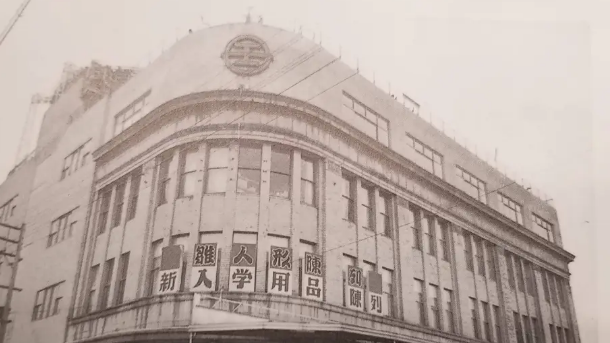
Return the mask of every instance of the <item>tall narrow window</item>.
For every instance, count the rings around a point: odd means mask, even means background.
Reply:
[[[98,233],[101,234],[105,232],[107,224],[110,207],[110,201],[111,197],[112,189],[111,187],[106,187],[101,191],[99,196],[100,200],[100,210],[98,220]]]
[[[535,282],[534,275],[531,263],[526,261],[524,261],[525,274],[527,290],[528,294],[534,296],[535,294]]]
[[[393,271],[386,268],[382,268],[381,272],[382,278],[382,291],[386,296],[387,300],[388,312],[388,316],[393,317],[394,315],[394,309],[393,286]]]
[[[499,306],[493,305],[493,312],[494,320],[495,332],[496,342],[498,343],[502,343],[501,323],[500,314],[500,310]]]
[[[237,192],[243,194],[259,194],[260,191],[261,175],[262,152],[260,147],[248,146],[240,146],[239,148],[238,171]]]
[[[425,320],[425,315],[424,290],[424,285],[423,281],[418,279],[414,279],[414,291],[416,295],[416,307],[419,315],[418,316],[418,324],[423,325],[425,325],[426,321]]]
[[[519,291],[524,292],[525,292],[525,286],[524,275],[520,258],[515,258],[516,269],[517,273],[517,279]]]
[[[422,211],[413,208],[412,212],[413,214],[413,223],[412,227],[413,231],[413,248],[420,250],[422,250]]]
[[[110,292],[111,283],[113,274],[114,262],[114,258],[113,258],[106,261],[104,267],[101,283],[101,288],[99,304],[99,309],[102,310],[107,309]]]
[[[304,157],[301,157],[301,202],[305,204],[315,206],[315,183],[314,162]]]
[[[514,266],[512,256],[508,251],[505,251],[505,255],[507,266],[508,276],[508,280],[509,284],[512,289],[515,289],[515,279]]]
[[[563,285],[562,280],[558,277],[557,276],[556,281],[557,289],[558,303],[561,308],[564,308],[564,305],[566,301],[566,298],[563,289]]]
[[[170,165],[172,158],[172,152],[164,154],[160,157],[159,166],[158,182],[157,205],[159,206],[167,203],[168,201],[170,180],[169,171]]]
[[[206,193],[222,193],[226,192],[228,176],[228,165],[229,151],[228,147],[213,147],[209,149],[207,168],[207,176]]]
[[[534,340],[535,343],[544,343],[541,337],[540,333],[540,329],[539,324],[536,318],[532,317],[531,319],[532,323],[532,327]]]
[[[481,202],[486,203],[486,198],[485,183],[468,172],[464,169],[456,165],[456,172],[457,176],[461,179],[461,188],[468,194]]]
[[[480,331],[479,316],[477,302],[475,298],[469,298],[470,309],[471,313],[471,318],[473,327],[473,331],[475,338],[479,339],[481,338]]]
[[[472,244],[471,235],[467,233],[464,233],[464,247],[466,263],[467,270],[472,271],[474,271],[474,264],[473,257]]]
[[[551,337],[551,342],[554,343],[558,343],[557,336],[555,328],[552,324],[549,324],[550,333]]]
[[[199,156],[197,147],[191,147],[181,152],[179,169],[179,178],[180,176],[179,184],[178,197],[187,197],[192,196],[195,194],[197,182],[197,176],[198,156]]]
[[[131,173],[131,177],[129,199],[127,213],[127,221],[131,220],[131,219],[135,218],[139,196],[141,177],[142,173],[142,169],[143,168],[139,167]]]
[[[380,193],[379,211],[381,220],[380,224],[384,234],[387,238],[392,236],[392,228],[390,216],[391,198],[388,194]]]
[[[491,330],[491,316],[489,306],[490,305],[486,302],[481,302],[483,313],[483,317],[484,337],[483,339],[490,342],[493,340],[493,334]]]
[[[443,296],[443,300],[445,304],[445,321],[444,323],[445,327],[445,331],[455,333],[455,327],[453,309],[453,295],[452,291],[448,289],[444,289]]]
[[[493,244],[488,242],[486,245],[487,265],[488,263],[489,273],[489,279],[495,281],[496,279],[496,275],[497,271],[496,267],[495,248]]]
[[[437,329],[441,329],[440,324],[440,310],[439,295],[438,286],[430,284],[429,287],[429,297],[431,314],[430,317],[430,326]]]
[[[112,215],[112,223],[111,227],[113,228],[119,226],[121,222],[123,209],[125,191],[126,185],[125,180],[120,180],[116,187],[113,210]]]
[[[343,179],[342,196],[344,212],[344,219],[345,219],[351,222],[355,222],[355,180],[350,176],[343,174]]]
[[[88,284],[88,292],[87,297],[85,301],[85,313],[90,313],[93,309],[96,292],[97,277],[99,270],[99,263],[98,265],[92,266],[90,270]]]
[[[117,279],[116,284],[116,288],[115,305],[119,305],[123,303],[126,283],[128,272],[130,252],[126,252],[120,256]]]
[[[564,328],[566,342],[569,343],[573,343],[573,340],[571,334],[570,336],[570,332],[568,328]],[[537,341],[537,343],[540,342],[542,341]]]
[[[290,194],[291,166],[291,152],[279,149],[273,147],[271,151],[271,162],[270,185],[270,195],[273,196],[283,198],[289,198]]]
[[[505,216],[523,226],[522,206],[511,199],[500,193],[498,193],[500,197],[501,203],[501,213],[505,215]]]
[[[422,223],[425,242],[429,254],[436,257],[436,247],[434,221],[434,217],[430,215],[425,214]]]
[[[533,213],[532,212],[533,231],[542,237],[550,241],[550,242],[554,242],[553,227],[549,222],[543,219],[539,216]]]
[[[483,243],[482,239],[478,237],[474,237],[476,252],[475,251],[478,269],[478,274],[482,276],[486,276],[485,263],[483,247]]]
[[[517,312],[513,312],[513,314],[515,325],[515,333],[517,337],[517,342],[520,343],[524,343],[524,340],[522,327],[521,318]]]
[[[156,293],[157,288],[155,287],[157,280],[159,276],[160,263],[162,251],[162,247],[163,239],[158,240],[153,242],[151,247],[150,254],[151,267],[150,268],[148,278],[148,287],[147,294],[152,295]]]
[[[549,302],[550,300],[549,284],[546,271],[542,270],[541,273],[541,279],[542,279],[544,295],[546,302]]]
[[[557,335],[559,343],[566,343],[563,335],[563,331],[561,327],[558,326],[556,327],[557,331]]]
[[[524,328],[525,338],[526,343],[532,343],[532,334],[531,327],[528,316],[523,315],[522,317],[523,321]]]
[[[548,275],[548,279],[550,287],[550,294],[551,304],[556,304],[558,303],[557,294],[557,289],[554,275],[549,273]]]
[[[450,246],[449,227],[447,222],[439,220],[439,225],[437,225],[438,229],[440,255],[442,259],[446,261],[450,261]]]
[[[363,227],[367,229],[374,230],[375,226],[373,214],[374,193],[373,189],[367,186],[362,183],[361,188],[360,196],[359,196],[362,208],[363,219],[361,222]]]

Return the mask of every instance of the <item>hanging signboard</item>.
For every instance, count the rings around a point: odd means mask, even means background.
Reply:
[[[183,247],[180,245],[173,245],[162,248],[162,251],[160,269],[160,275],[156,286],[159,294],[166,294],[178,292],[181,286],[182,272]]]
[[[231,251],[230,260],[229,291],[244,292],[254,292],[255,290],[256,270],[257,244],[250,244],[234,243]]]
[[[323,301],[323,281],[322,260],[322,256],[305,252],[305,256],[302,261],[301,286],[301,295],[302,297],[314,300]]]
[[[348,270],[345,295],[346,297],[345,301],[348,308],[363,311],[364,309],[364,305],[363,272],[361,268],[350,266],[348,266]]]
[[[217,288],[217,268],[218,258],[217,243],[206,243],[202,244],[200,243],[195,245],[193,256],[193,261],[191,271],[190,287],[191,291],[199,292],[206,291],[215,291]]]
[[[381,274],[373,271],[369,271],[367,279],[367,291],[366,304],[367,312],[379,315],[384,315],[384,316],[388,314],[387,307],[387,297],[383,294],[382,289],[382,278]]]
[[[271,246],[270,251],[269,269],[267,279],[267,289],[269,293],[291,295],[292,293],[292,249],[280,247]]]

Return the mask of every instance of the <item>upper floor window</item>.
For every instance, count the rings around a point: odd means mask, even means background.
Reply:
[[[181,152],[179,170],[180,168],[180,180],[178,194],[179,197],[186,197],[194,195],[195,193],[197,182],[197,176],[196,172],[198,164],[198,147],[191,147]]]
[[[147,98],[151,91],[149,90],[115,116],[115,121],[114,125],[113,136],[115,136],[122,132],[143,117],[145,113],[144,109],[147,104]]]
[[[32,316],[33,321],[42,319],[58,314],[60,310],[61,301],[63,297],[61,290],[61,288],[63,281],[62,282],[55,284],[43,289],[38,291],[36,295]]]
[[[438,153],[424,144],[420,141],[408,134],[407,135],[407,146],[412,149],[417,153],[413,156],[417,164],[431,173],[442,179],[443,178],[442,161],[442,156]]]
[[[429,254],[436,257],[436,236],[434,218],[433,216],[428,214],[424,214],[422,222],[422,225],[424,237],[424,244],[427,248]]]
[[[261,174],[261,168],[262,150],[260,146],[240,146],[239,149],[238,168],[237,189],[237,193],[248,194],[260,194]]]
[[[351,222],[355,222],[356,215],[355,212],[355,185],[356,183],[354,178],[344,173],[342,176],[343,180],[342,189],[342,199],[344,212],[344,216],[343,218]]]
[[[99,300],[99,304],[98,309],[103,310],[107,308],[110,297],[110,291],[111,283],[113,276],[114,262],[114,258],[110,258],[112,259],[107,260],[104,265],[104,269],[102,275],[101,286],[101,290]]]
[[[72,221],[74,209],[62,215],[56,219],[51,223],[51,229],[50,233],[48,237],[47,247],[54,245],[72,236],[74,228],[76,221]]]
[[[301,202],[310,205],[315,206],[315,175],[314,162],[307,158],[301,156]]]
[[[496,274],[497,272],[495,254],[495,246],[491,243],[488,242],[485,244],[486,248],[487,262],[489,270],[489,274],[490,280],[496,280]]]
[[[159,157],[159,166],[158,181],[157,202],[157,206],[163,205],[168,202],[169,190],[170,181],[171,179],[169,171],[173,155],[172,151],[164,154]]]
[[[10,217],[14,215],[14,211],[16,207],[13,203],[15,198],[12,198],[6,202],[1,206],[0,207],[0,222],[6,222]]]
[[[513,259],[511,254],[507,251],[505,251],[505,257],[507,265],[508,278],[509,286],[513,289],[515,289],[515,276]]]
[[[290,194],[291,176],[291,152],[287,150],[283,150],[272,146],[271,155],[270,191],[270,195],[272,196],[284,198],[289,198]]]
[[[226,192],[227,180],[229,148],[224,146],[217,146],[215,147],[211,147],[208,152],[206,193],[222,193]]]
[[[511,199],[500,193],[498,193],[501,201],[500,210],[501,213],[510,219],[516,222],[521,225],[523,225],[522,206]]]
[[[126,279],[127,281],[130,252],[126,252],[121,255],[119,260],[118,273],[116,281],[115,292],[115,305],[119,305],[123,303],[125,293]]]
[[[403,104],[407,109],[411,110],[414,114],[419,115],[420,105],[415,101],[403,93]]]
[[[110,203],[112,191],[112,187],[107,186],[100,191],[98,198],[100,202],[100,206],[98,220],[98,233],[101,234],[105,232],[108,220],[110,209]]]
[[[464,248],[466,264],[467,270],[472,271],[474,271],[473,248],[472,245],[472,236],[468,233],[464,233]]]
[[[537,215],[532,213],[532,220],[534,224],[533,226],[534,232],[553,243],[554,241],[553,229],[552,224],[551,224]]]
[[[131,173],[130,190],[128,203],[127,214],[127,221],[128,221],[134,218],[136,214],[138,200],[139,198],[140,185],[142,173],[142,169],[143,168],[139,167]]]
[[[486,275],[485,263],[483,247],[483,241],[480,237],[474,236],[473,239],[474,237],[475,246],[474,244],[475,250],[475,255],[477,263],[478,270],[478,274],[485,277]]]
[[[384,235],[388,237],[392,237],[392,227],[390,214],[391,204],[391,196],[387,194],[380,192],[379,196],[380,200],[379,205],[378,204],[381,221],[380,225]]]
[[[446,221],[439,220],[437,227],[438,227],[438,231],[440,255],[442,259],[449,262],[450,260],[450,237],[449,226]]]
[[[368,186],[361,182],[360,202],[362,207],[362,212],[363,218],[361,222],[361,226],[368,229],[373,230],[375,229],[375,221],[373,209],[374,199],[374,191],[372,187]]]
[[[124,200],[125,195],[126,185],[127,179],[123,178],[118,181],[116,186],[112,216],[112,222],[111,226],[112,228],[116,227],[120,225],[122,219],[123,207],[125,199]]]
[[[389,138],[388,131],[389,121],[350,95],[345,92],[343,94],[343,104],[352,114],[350,123],[358,129],[387,147],[389,144]]]
[[[60,180],[62,180],[68,176],[75,172],[81,167],[85,165],[89,158],[90,154],[90,147],[89,147],[91,140],[89,140],[80,146],[66,157],[65,156]]]
[[[485,183],[468,172],[459,166],[456,166],[456,173],[459,178],[460,183],[462,187],[460,188],[468,194],[481,202],[486,203],[486,188]]]

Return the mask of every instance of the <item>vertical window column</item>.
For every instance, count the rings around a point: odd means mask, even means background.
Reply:
[[[195,195],[197,184],[197,168],[199,164],[199,152],[198,147],[194,146],[182,151],[180,155],[179,174],[179,182],[178,197],[189,197]]]
[[[262,157],[262,150],[260,146],[240,146],[239,149],[238,166],[237,189],[237,193],[242,194],[260,194]]]
[[[358,222],[363,228],[371,230],[375,230],[374,211],[374,189],[367,185],[361,182],[360,187],[360,191],[358,197],[361,207],[362,220]]]
[[[380,226],[383,233],[386,237],[392,237],[392,224],[390,212],[391,206],[391,196],[380,192],[379,197],[379,207],[378,211],[380,215]]]
[[[424,285],[423,281],[418,279],[414,279],[414,291],[416,295],[416,308],[418,312],[418,324],[422,325],[426,325],[425,306]]]
[[[431,314],[430,317],[430,326],[437,329],[441,329],[440,322],[441,322],[440,317],[439,289],[437,285],[429,284],[429,298]]]
[[[271,154],[270,193],[269,191],[270,196],[289,199],[290,198],[291,176],[291,152],[287,150],[279,149],[272,145]]]
[[[356,219],[355,200],[355,189],[356,183],[354,178],[344,173],[342,177],[343,177],[342,197],[344,212],[344,216],[343,218],[355,224]]]
[[[301,202],[308,205],[316,206],[316,192],[315,165],[313,161],[305,157],[301,156]]]
[[[473,250],[472,252],[472,237],[469,233],[465,232],[464,233],[464,248],[466,264],[467,270],[472,271],[474,271]]]
[[[455,333],[455,324],[453,308],[453,294],[452,290],[444,289],[443,295],[443,299],[445,306],[445,321],[444,323],[445,327],[445,331]]]
[[[157,207],[167,203],[169,198],[170,184],[171,179],[170,174],[170,166],[173,156],[173,150],[159,156],[158,166],[159,164],[158,175],[157,204]]]
[[[216,146],[209,149],[208,155],[206,177],[206,194],[221,193],[225,193],[227,188],[228,176],[229,148],[225,146]]]

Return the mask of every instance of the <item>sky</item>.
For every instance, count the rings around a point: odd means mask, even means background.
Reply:
[[[13,167],[31,96],[35,93],[49,94],[56,85],[65,61],[85,66],[93,60],[115,65],[143,67],[192,29],[199,30],[211,25],[243,21],[249,8],[255,21],[262,15],[265,24],[302,32],[354,67],[358,65],[362,74],[384,89],[398,95],[403,92],[422,104],[422,113],[471,148],[486,156],[492,156],[496,150],[503,170],[518,179],[524,178],[557,208],[565,247],[577,257],[570,266],[573,290],[582,342],[602,342],[597,333],[608,334],[609,314],[600,314],[601,304],[608,300],[606,280],[599,272],[608,268],[597,262],[610,260],[600,241],[610,235],[602,229],[602,204],[607,204],[608,179],[602,171],[608,164],[603,158],[610,139],[604,130],[609,120],[598,114],[602,103],[595,100],[605,93],[597,90],[607,69],[597,68],[610,60],[608,49],[593,39],[610,31],[604,22],[602,5],[572,1],[509,1],[505,0],[407,1],[230,1],[179,1],[136,0],[122,1],[33,0],[0,49],[0,180]],[[22,0],[3,0],[0,4],[0,25],[7,24]]]

